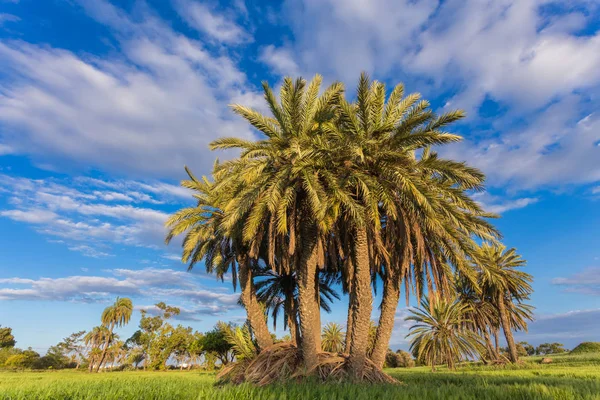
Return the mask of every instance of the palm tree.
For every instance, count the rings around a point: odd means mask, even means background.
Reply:
[[[96,361],[100,359],[102,353],[99,347],[108,339],[110,342],[111,338],[111,334],[108,329],[104,326],[97,326],[90,330],[84,337],[84,341],[85,345],[89,347],[88,354],[89,372],[93,372],[93,368],[96,362]]]
[[[322,336],[322,342],[323,350],[334,353],[341,353],[344,348],[345,335],[341,325],[331,322],[326,325],[323,329]]]
[[[512,328],[522,329],[526,327],[525,319],[531,319],[531,306],[519,307],[515,305],[529,299],[532,289],[532,276],[518,269],[526,265],[526,261],[517,254],[515,248],[507,249],[504,245],[483,243],[478,250],[476,261],[480,270],[480,285],[484,294],[497,309],[500,323],[507,341],[510,361],[514,363],[518,361],[518,356],[512,332]]]
[[[241,303],[245,307],[252,331],[257,340],[260,349],[265,348],[273,344],[263,312],[257,300],[253,282],[253,275],[251,265],[250,249],[242,240],[241,224],[238,224],[227,232],[223,226],[224,213],[222,207],[230,200],[227,196],[232,194],[226,191],[217,191],[214,184],[204,177],[200,181],[190,171],[186,166],[186,171],[190,179],[182,181],[181,185],[195,192],[194,196],[197,200],[197,206],[182,209],[169,218],[165,225],[171,228],[166,238],[167,245],[176,235],[184,234],[182,261],[189,264],[190,271],[196,263],[204,259],[206,269],[209,274],[215,272],[220,279],[231,269],[233,277],[232,281],[235,291],[238,279],[241,287]]]
[[[298,286],[295,272],[281,274],[267,267],[257,269],[255,287],[258,299],[260,303],[265,305],[266,309],[270,310],[273,322],[273,328],[276,329],[279,315],[283,312],[284,329],[289,329],[293,343],[298,345],[301,339],[298,321]],[[333,288],[335,277],[333,274],[319,274],[318,284],[319,304],[322,309],[327,312],[331,312],[330,304],[336,299],[339,300],[339,295]]]
[[[224,225],[227,230],[243,223],[243,240],[250,244],[251,255],[256,256],[264,239],[268,244],[269,264],[286,272],[296,271],[298,283],[298,308],[302,338],[301,348],[305,365],[308,371],[313,371],[317,361],[317,353],[321,350],[318,297],[316,293],[318,268],[325,265],[324,237],[329,231],[336,217],[328,204],[328,196],[323,171],[327,170],[332,153],[324,144],[322,140],[334,116],[334,108],[343,89],[342,84],[334,83],[319,96],[321,77],[317,75],[307,87],[306,80],[285,78],[281,88],[279,104],[267,83],[263,83],[264,95],[273,117],[268,117],[241,105],[234,105],[233,110],[244,118],[264,135],[264,139],[253,141],[231,138],[218,139],[211,144],[212,149],[241,148],[240,158],[219,164],[214,171],[216,183],[231,195],[231,201],[224,207],[225,215]]]
[[[116,326],[120,327],[127,324],[131,317],[133,310],[131,299],[127,298],[121,298],[117,297],[115,303],[104,310],[101,317],[102,326],[106,327],[109,333],[105,339],[104,344],[97,369],[97,373],[105,359],[109,345],[113,337],[113,331]]]
[[[421,360],[431,365],[432,371],[435,371],[435,364],[440,361],[445,361],[450,369],[454,369],[456,360],[464,356],[473,358],[483,350],[481,339],[474,331],[465,328],[465,323],[470,322],[466,319],[467,307],[456,299],[448,300],[438,296],[432,296],[431,301],[425,298],[421,303],[421,307],[417,309],[409,309],[412,315],[406,318],[407,321],[414,321],[415,325],[411,327],[407,336],[411,338],[410,350]]]
[[[491,303],[483,296],[479,287],[473,282],[463,277],[457,275],[454,284],[454,289],[461,304],[465,306],[465,313],[466,319],[464,323],[465,328],[478,333],[484,337],[487,352],[487,356],[493,360],[499,360],[500,355],[495,349],[492,343],[490,334],[494,332],[498,319],[498,314],[495,306]]]
[[[402,280],[413,284],[418,297],[422,293],[423,277],[427,278],[428,289],[441,290],[450,275],[445,265],[447,261],[461,270],[467,267],[463,261],[475,243],[470,237],[473,233],[487,239],[495,238],[496,232],[483,218],[490,217],[466,194],[466,190],[481,190],[484,177],[481,172],[464,164],[441,159],[427,148],[431,145],[438,145],[460,141],[461,137],[441,131],[445,126],[463,117],[463,111],[454,111],[438,116],[430,110],[428,101],[419,101],[420,95],[413,94],[403,98],[403,85],[396,86],[386,101],[385,86],[377,81],[371,82],[366,74],[362,74],[358,85],[356,102],[351,104],[341,99],[338,123],[330,147],[340,152],[335,179],[345,192],[362,206],[341,214],[352,217],[348,224],[354,233],[351,268],[350,313],[348,319],[349,350],[352,368],[356,376],[361,377],[367,350],[369,326],[372,306],[371,275],[373,269],[382,268],[384,291],[377,337],[372,356],[375,363],[382,368],[390,339]],[[414,272],[407,271],[412,265]]]

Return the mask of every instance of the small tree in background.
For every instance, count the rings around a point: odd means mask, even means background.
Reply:
[[[14,337],[12,334],[12,328],[6,327],[2,327],[0,324],[0,349],[7,348],[11,348],[15,346],[16,342]]]

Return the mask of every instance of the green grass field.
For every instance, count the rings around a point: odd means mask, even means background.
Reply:
[[[390,374],[402,381],[402,385],[382,385],[376,386],[344,384],[289,384],[258,388],[247,385],[218,387],[214,386],[214,375],[195,371],[185,372],[120,372],[93,374],[77,371],[33,372],[0,372],[0,399],[223,399],[298,400],[310,399],[347,400],[376,399],[600,399],[600,354],[551,356],[554,362],[548,365],[538,365],[539,357],[530,357],[522,367],[496,368],[476,366],[464,366],[454,373],[442,369],[432,374],[427,368],[399,369],[387,370]]]

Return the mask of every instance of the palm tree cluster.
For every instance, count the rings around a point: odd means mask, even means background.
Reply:
[[[527,320],[532,320],[533,307],[525,303],[532,291],[531,284],[532,276],[517,269],[526,263],[516,252],[515,248],[507,249],[501,244],[492,245],[484,242],[477,250],[477,263],[472,263],[477,277],[473,282],[457,275],[454,284],[454,293],[452,298],[433,297],[432,301],[422,301],[421,308],[411,310],[412,315],[405,319],[416,323],[411,327],[408,337],[411,337],[411,350],[419,360],[428,364],[434,369],[436,364],[446,363],[451,370],[457,360],[481,356],[484,362],[503,362],[498,346],[498,332],[502,327],[508,348],[508,357],[510,362],[518,362],[518,354],[512,332],[516,330],[527,330]],[[496,338],[496,346],[492,346],[491,335]]]
[[[354,379],[362,381],[367,364],[381,369],[384,365],[402,287],[408,300],[411,293],[419,299],[453,292],[454,275],[459,275],[472,285],[477,284],[478,274],[472,260],[480,260],[478,241],[496,242],[500,234],[489,221],[494,215],[486,212],[470,197],[471,193],[483,190],[484,174],[466,164],[443,158],[431,148],[460,141],[461,137],[446,131],[448,126],[464,117],[461,110],[436,115],[418,93],[404,96],[404,87],[398,84],[388,95],[385,85],[361,74],[355,100],[347,101],[342,83],[336,82],[321,91],[321,77],[317,75],[312,81],[284,78],[278,100],[267,83],[263,83],[264,96],[270,116],[241,105],[233,105],[231,109],[262,134],[259,139],[220,138],[210,144],[213,150],[237,149],[240,156],[223,162],[216,162],[210,177],[198,178],[186,167],[189,179],[182,181],[182,186],[192,190],[197,201],[195,206],[179,210],[168,221],[167,243],[179,235],[184,235],[182,261],[191,267],[203,260],[208,271],[222,278],[227,273],[232,274],[234,287],[239,285],[251,332],[257,343],[259,353],[273,345],[267,319],[269,313],[274,322],[280,314],[301,356],[303,369],[307,375],[316,372],[324,348],[346,354],[345,368]],[[344,347],[323,341],[321,335],[321,309],[328,310],[330,303],[339,298],[331,286],[340,288],[349,298]],[[379,321],[372,330],[373,286],[382,281],[383,291]],[[498,299],[499,294],[491,289],[487,295]]]

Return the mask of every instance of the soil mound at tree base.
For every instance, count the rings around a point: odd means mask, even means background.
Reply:
[[[354,380],[349,371],[349,364],[348,355],[324,352],[319,354],[317,367],[313,370],[307,371],[304,366],[300,349],[290,342],[276,344],[264,350],[251,360],[241,360],[224,368],[217,376],[217,383],[232,383],[236,384],[247,382],[262,386],[277,382],[298,381],[307,378],[317,379],[321,381],[345,382]],[[371,361],[367,360],[363,376],[361,381],[367,383],[399,383],[398,381],[386,374]]]

